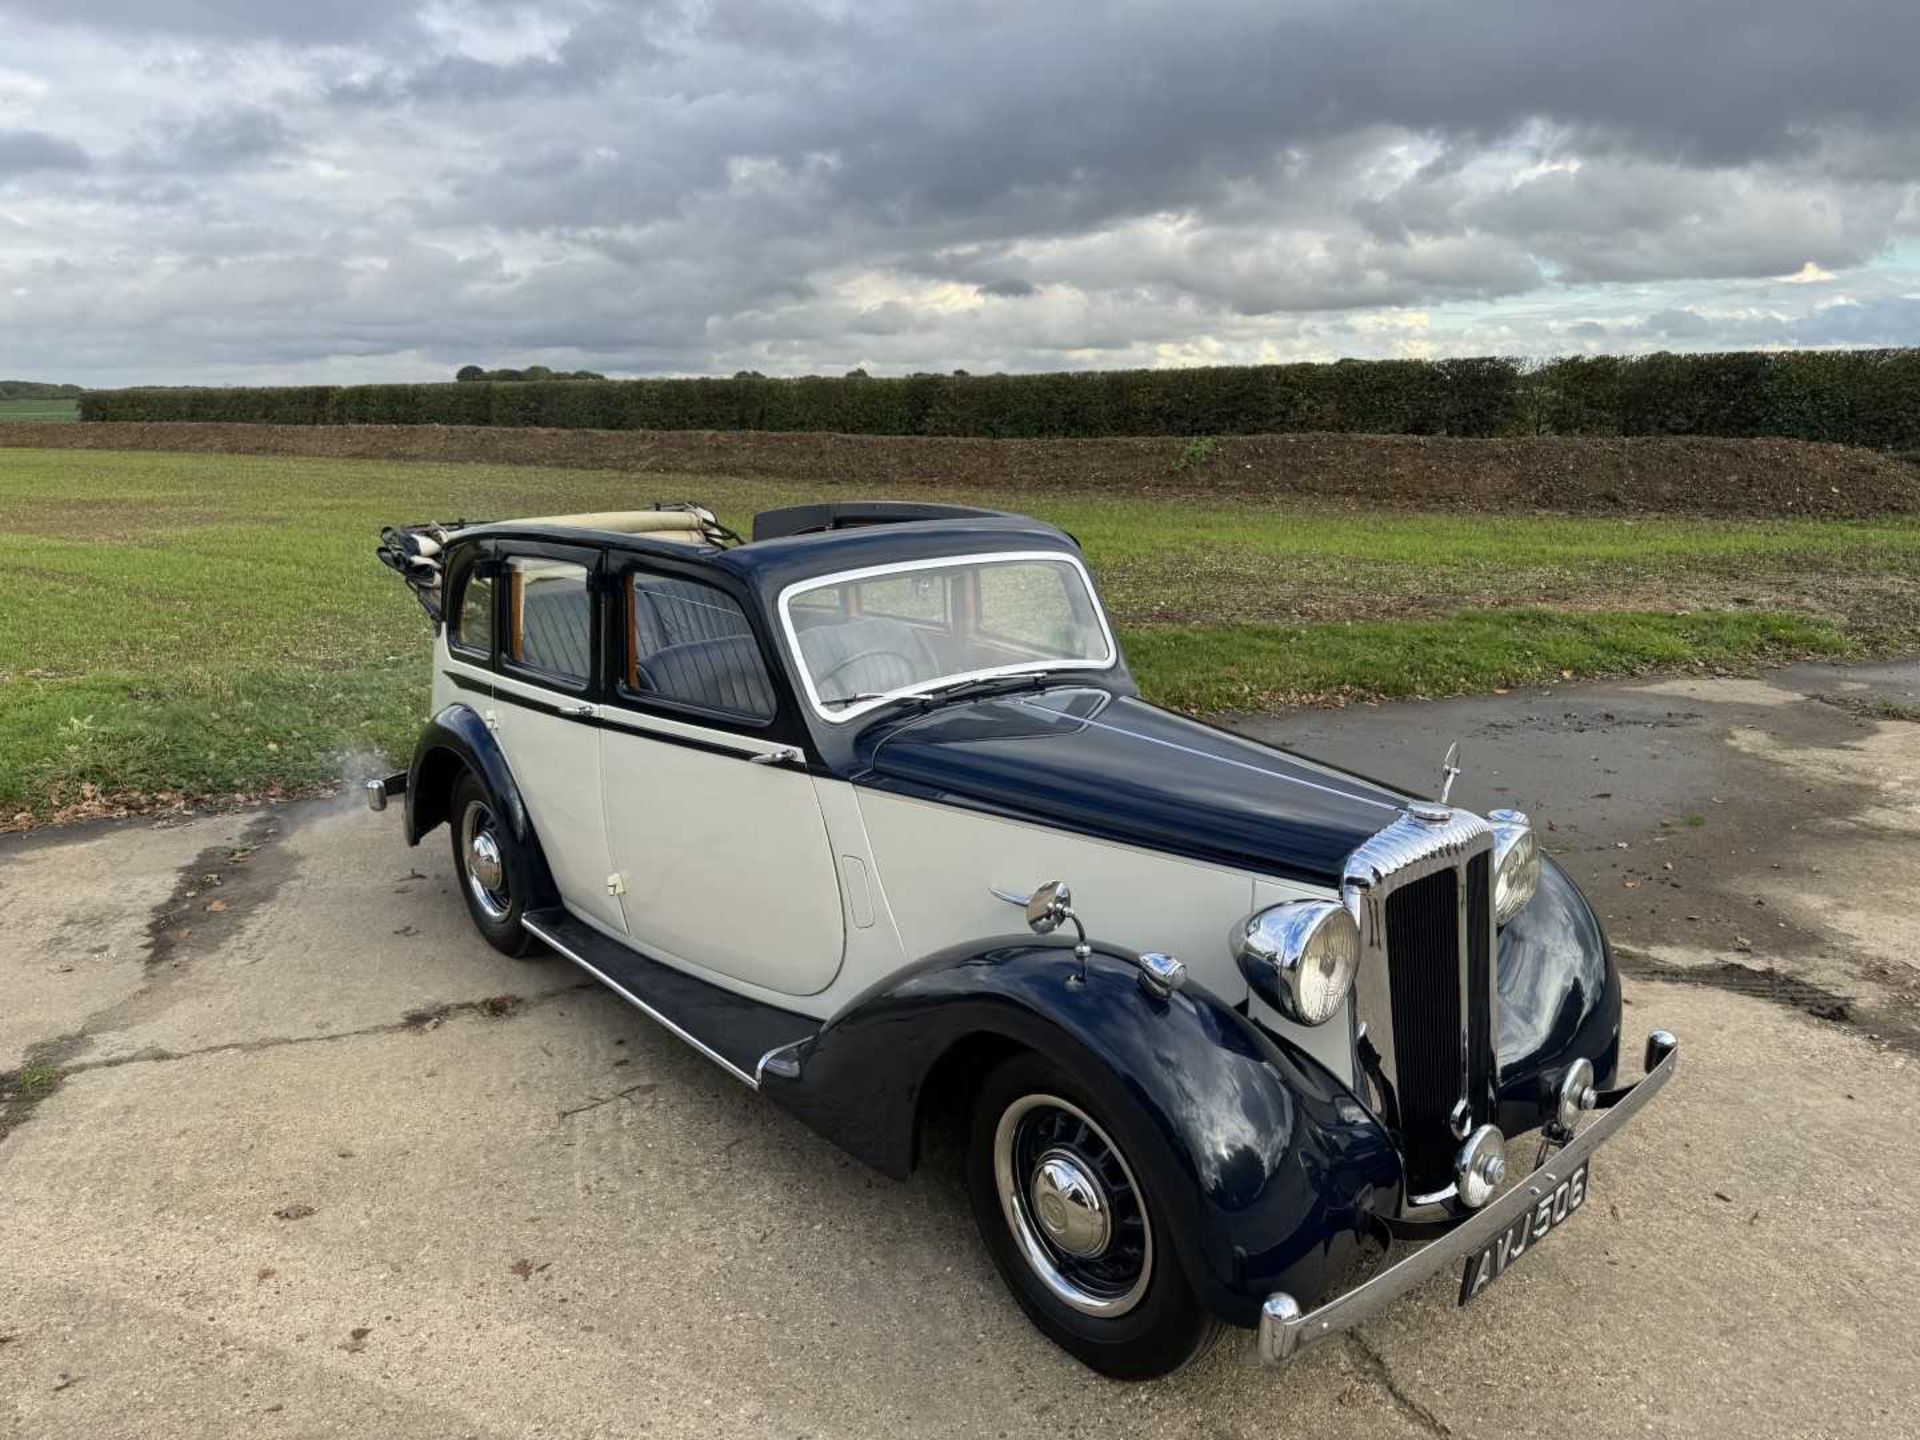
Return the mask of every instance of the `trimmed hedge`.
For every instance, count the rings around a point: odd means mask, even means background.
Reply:
[[[1504,358],[1357,361],[1269,366],[978,376],[680,379],[94,391],[80,399],[81,419],[95,421],[211,421],[294,424],[424,424],[632,430],[803,431],[883,435],[1074,438],[1335,432],[1482,437],[1519,434],[1773,436],[1904,449],[1920,448],[1920,349],[1581,357],[1534,365]]]

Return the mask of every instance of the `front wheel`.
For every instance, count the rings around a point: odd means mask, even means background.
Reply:
[[[1118,1379],[1150,1379],[1175,1371],[1205,1352],[1224,1327],[1200,1305],[1179,1266],[1150,1177],[1115,1139],[1116,1128],[1089,1094],[1061,1069],[1038,1055],[1022,1054],[1000,1064],[983,1080],[973,1108],[967,1162],[968,1186],[977,1224],[998,1269],[1030,1319],[1048,1337],[1091,1368]]]
[[[496,810],[491,796],[472,771],[464,771],[453,787],[449,801],[454,866],[464,900],[475,925],[491,946],[505,954],[521,958],[535,951],[537,941],[520,925],[531,883],[526,850],[513,836]]]

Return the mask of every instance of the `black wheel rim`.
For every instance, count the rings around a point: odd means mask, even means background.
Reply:
[[[1021,1259],[1052,1294],[1072,1308],[1093,1316],[1116,1317],[1139,1305],[1151,1278],[1154,1253],[1145,1199],[1125,1157],[1103,1128],[1080,1108],[1054,1095],[1027,1095],[1007,1107],[996,1129],[994,1148],[995,1179],[1005,1217]]]

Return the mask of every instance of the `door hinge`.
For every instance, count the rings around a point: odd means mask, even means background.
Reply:
[[[619,871],[608,875],[606,882],[607,893],[611,896],[620,897],[626,893],[626,884],[624,876]]]
[[[488,708],[483,714],[482,718],[487,729],[491,732],[497,732],[500,727],[500,721],[497,711]]]

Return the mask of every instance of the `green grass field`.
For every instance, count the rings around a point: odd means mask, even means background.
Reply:
[[[357,776],[408,750],[426,704],[428,626],[406,590],[371,554],[382,523],[619,508],[666,498],[702,498],[741,530],[758,508],[832,496],[817,486],[480,466],[0,448],[0,822],[28,823],[161,798],[287,793]],[[1147,695],[1196,712],[1259,708],[1318,700],[1441,694],[1703,663],[1733,667],[1798,656],[1854,654],[1920,643],[1920,522],[1753,522],[1383,514],[1321,508],[968,491],[947,498],[1019,508],[1065,526],[1084,542]]]
[[[11,421],[78,421],[78,400],[71,398],[40,398],[14,399],[0,398],[0,423]]]

